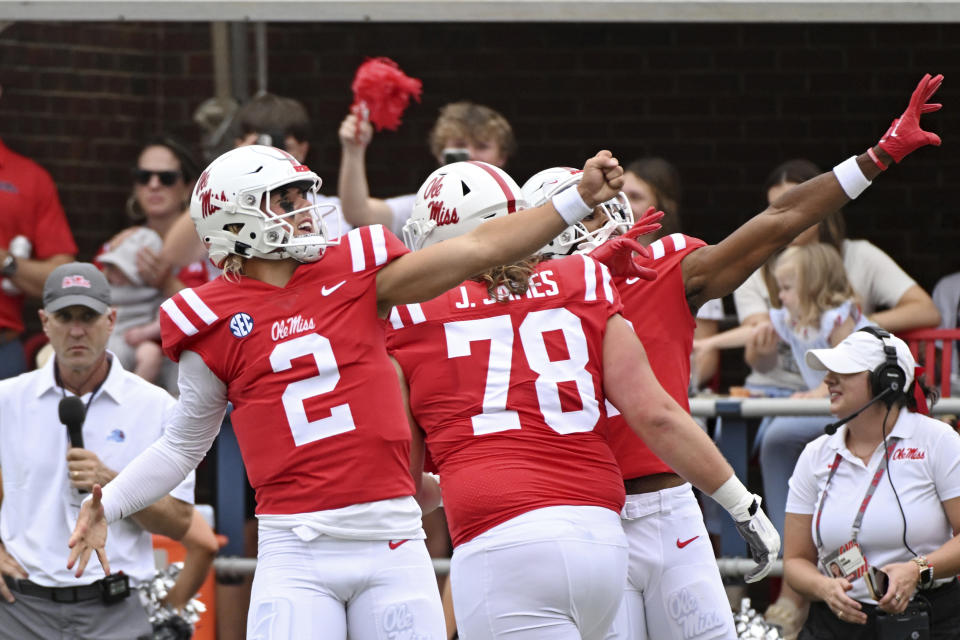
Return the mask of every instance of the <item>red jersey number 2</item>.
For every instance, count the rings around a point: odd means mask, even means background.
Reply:
[[[317,375],[288,384],[282,395],[282,403],[296,446],[302,446],[318,440],[355,430],[355,424],[348,403],[330,407],[330,416],[312,421],[308,420],[304,403],[306,399],[333,391],[340,379],[339,371],[329,339],[313,332],[276,345],[270,355],[270,361],[273,371],[278,373],[291,369],[293,359],[312,354],[318,369]]]

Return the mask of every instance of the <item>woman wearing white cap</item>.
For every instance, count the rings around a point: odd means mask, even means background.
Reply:
[[[960,436],[943,423],[927,417],[926,388],[915,376],[916,364],[905,342],[884,331],[870,327],[854,332],[833,349],[812,349],[805,354],[808,366],[825,371],[832,414],[843,419],[827,427],[827,433],[805,446],[791,478],[785,526],[785,576],[791,586],[814,602],[799,638],[960,638],[960,585],[955,577],[960,570],[960,538],[952,533],[960,529]],[[835,577],[825,568],[835,563],[843,576]]]

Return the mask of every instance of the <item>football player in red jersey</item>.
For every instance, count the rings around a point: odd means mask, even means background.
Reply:
[[[322,216],[335,210],[310,202],[321,180],[291,155],[273,147],[247,146],[223,154],[203,172],[192,195],[191,214],[213,261],[225,271],[223,276],[195,289],[184,289],[161,306],[164,351],[180,364],[180,402],[166,436],[84,504],[71,540],[69,564],[80,575],[94,549],[107,572],[106,525],[156,500],[200,462],[215,438],[228,401],[248,476],[256,492],[260,534],[258,560],[248,619],[250,638],[325,638],[442,637],[444,629],[436,583],[426,550],[409,466],[410,436],[395,372],[385,350],[383,316],[396,305],[433,298],[476,272],[521,258],[620,190],[623,171],[608,151],[587,160],[581,190],[548,205],[495,221],[474,232],[411,255],[394,235],[377,225],[354,230],[339,240],[327,236]],[[457,212],[437,212],[437,220],[453,220]]]
[[[898,162],[911,152],[928,144],[940,145],[940,138],[919,128],[919,115],[940,109],[940,104],[925,104],[943,79],[926,75],[916,89],[904,114],[896,120],[878,146],[791,190],[715,246],[677,232],[656,241],[647,248],[651,255],[636,257],[636,264],[657,271],[656,281],[643,280],[615,270],[614,265],[628,263],[633,244],[626,238],[612,239],[589,255],[610,265],[623,303],[623,316],[630,321],[647,350],[652,368],[661,384],[682,407],[689,409],[687,394],[696,310],[708,300],[728,295],[775,252],[801,232],[857,196],[893,160]],[[622,520],[630,548],[630,566],[624,599],[608,640],[736,638],[727,601],[700,510],[688,484],[667,464],[650,451],[618,415],[610,419],[610,443],[622,470],[627,494]],[[529,200],[534,205],[557,194],[549,185]],[[721,627],[704,623],[719,617],[730,623]],[[750,582],[762,578],[765,572],[754,571],[745,578]]]
[[[725,504],[751,527],[750,542],[774,559],[780,544],[776,532],[708,437],[656,382],[642,346],[619,313],[621,306],[607,270],[589,257],[579,255],[557,260],[531,259],[489,271],[432,300],[399,306],[391,312],[387,348],[400,365],[415,433],[420,430],[440,475],[444,504],[455,548],[450,572],[458,628],[462,638],[603,639],[617,611],[625,583],[627,550],[619,516],[623,497],[622,477],[604,436],[607,396],[653,447],[705,490],[726,496]],[[422,188],[404,234],[410,248],[426,247],[489,219],[507,215],[508,203],[520,201],[519,189],[511,181],[505,190],[474,163],[455,163],[434,172],[445,188],[432,193]],[[579,238],[598,238],[630,222],[629,205],[619,197],[576,231]],[[434,210],[457,211],[458,222],[440,228],[430,220]],[[652,271],[633,267],[635,277],[652,276]],[[414,458],[421,446],[415,434]],[[456,187],[468,183],[468,193]]]

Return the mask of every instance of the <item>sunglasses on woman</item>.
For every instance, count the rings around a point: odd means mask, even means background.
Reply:
[[[156,175],[163,186],[173,186],[181,177],[180,171],[153,171],[137,168],[133,170],[134,180],[141,185],[147,185],[151,180],[152,176]]]

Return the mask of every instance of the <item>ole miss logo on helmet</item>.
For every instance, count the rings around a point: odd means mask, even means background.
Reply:
[[[198,195],[201,203],[202,216],[205,218],[220,210],[220,207],[212,203],[211,200],[213,195],[212,190],[208,189]],[[219,199],[221,202],[226,201],[226,195],[222,190]]]
[[[91,282],[81,275],[75,275],[73,276],[67,276],[62,279],[61,288],[80,287],[87,288],[91,288]]]
[[[424,200],[428,202],[427,206],[430,212],[429,219],[434,221],[438,227],[439,226],[458,223],[459,219],[456,208],[447,209],[442,201],[438,199],[441,193],[442,184],[444,175],[433,178],[426,186],[424,192]]]
[[[442,202],[438,201],[429,202],[430,219],[436,222],[437,226],[459,223],[459,219],[456,208],[448,209],[444,207]]]

